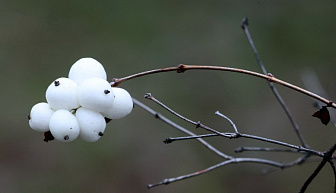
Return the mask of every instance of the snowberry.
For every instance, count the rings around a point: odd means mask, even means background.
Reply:
[[[78,121],[80,128],[80,132],[79,137],[85,141],[90,142],[94,142],[102,137],[106,127],[106,123],[104,117],[99,113],[88,109],[83,107],[80,108],[76,110],[76,117]]]
[[[107,81],[99,78],[89,78],[91,79],[87,79],[81,83],[78,87],[77,94],[77,98],[80,105],[84,107],[92,110],[97,112],[101,112],[105,111],[111,107],[113,103],[114,99],[114,94],[110,85]]]
[[[83,58],[74,63],[70,69],[69,74],[69,78],[73,80],[77,83],[79,84],[83,82],[85,80],[89,78],[100,78],[106,80],[107,80],[107,77],[106,72],[103,66],[96,60],[92,58]]]
[[[47,89],[46,94],[46,99],[52,109],[58,110],[59,109],[64,109],[68,110],[75,109],[79,107],[79,104],[77,100],[77,87],[78,89],[77,83],[72,80],[68,78],[59,78],[52,82]]]
[[[29,124],[32,129],[37,131],[40,132],[45,132],[49,130],[49,123],[50,119],[54,112],[47,103],[43,102],[35,105],[32,107],[29,117],[28,115],[29,120]]]
[[[54,138],[59,141],[66,142],[70,142],[74,140],[78,137],[80,132],[80,128],[77,120],[75,116],[68,111],[63,109],[59,109],[61,110],[58,110],[51,116],[49,124],[50,131]]]
[[[133,107],[133,103],[132,98],[128,92],[125,89],[114,87],[113,86],[112,90],[115,96],[115,98],[112,107],[105,111],[101,113],[106,117],[110,119],[120,119],[124,117],[130,113],[132,111]]]

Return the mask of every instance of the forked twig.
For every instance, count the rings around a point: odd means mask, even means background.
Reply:
[[[330,162],[336,149],[336,144],[334,144],[328,151],[324,153],[324,155],[323,159],[319,165],[309,177],[305,182],[301,188],[299,192],[300,193],[306,192],[305,191],[309,185],[322,169],[328,161],[329,162]],[[335,187],[334,190],[335,192]]]
[[[173,122],[164,116],[153,110],[139,101],[134,98],[132,98],[134,103],[135,104],[142,108],[153,115],[157,118],[166,123],[181,131],[182,132],[187,134],[191,136],[195,136],[196,135],[192,132],[188,130]],[[221,157],[225,159],[231,159],[232,157],[225,154],[214,147],[204,140],[202,139],[196,139],[200,142],[207,148],[215,153]]]

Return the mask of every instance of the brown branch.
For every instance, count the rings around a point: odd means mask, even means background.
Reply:
[[[184,72],[188,70],[205,70],[226,71],[231,72],[240,73],[253,76],[264,79],[289,88],[296,91],[304,94],[308,96],[316,99],[326,104],[331,107],[336,109],[336,104],[331,101],[324,98],[316,94],[297,86],[276,78],[272,75],[269,74],[267,75],[262,74],[255,72],[242,69],[227,67],[215,66],[193,65],[188,65],[180,64],[179,66],[175,67],[171,67],[165,68],[146,71],[135,74],[122,78],[115,78],[114,77],[113,82],[110,83],[112,87],[118,86],[120,83],[136,78],[152,74],[159,73],[174,71],[180,73]]]

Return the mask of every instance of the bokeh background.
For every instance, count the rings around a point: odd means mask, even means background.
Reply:
[[[166,138],[185,135],[158,120],[137,106],[127,118],[110,122],[103,138],[94,144],[77,140],[71,143],[43,142],[43,135],[29,128],[27,116],[34,104],[45,101],[45,90],[54,79],[67,76],[71,65],[81,57],[93,57],[104,65],[110,80],[146,70],[174,66],[181,63],[228,66],[261,72],[240,26],[243,17],[248,17],[250,22],[249,29],[267,70],[277,77],[303,87],[302,76],[307,70],[315,72],[330,99],[336,98],[335,85],[336,19],[335,15],[336,1],[325,1],[177,1],[147,0],[141,1],[87,0],[83,1],[47,0],[0,0],[0,86],[1,124],[0,147],[0,192],[115,192],[120,193],[221,192],[296,192],[318,164],[318,160],[310,161],[303,165],[263,175],[262,170],[271,167],[257,164],[242,164],[226,166],[198,177],[148,190],[147,184],[159,182],[165,178],[178,176],[200,170],[221,162],[220,158],[195,141],[184,141],[166,145],[161,142]],[[183,115],[222,131],[233,131],[228,122],[213,113],[218,110],[231,118],[242,132],[285,141],[296,145],[300,144],[288,120],[268,87],[266,81],[244,75],[225,72],[189,71],[182,74],[172,73],[157,74],[132,80],[119,85],[129,91],[131,95],[184,127],[199,133],[206,133],[176,118],[152,102],[142,98],[145,93],[150,92],[164,103]],[[326,126],[311,116],[316,111],[311,98],[279,86],[279,90],[295,117],[308,144],[315,150],[325,151],[335,142],[336,130],[332,123]],[[232,156],[265,158],[282,162],[288,162],[297,158],[298,154],[254,152],[234,154],[235,147],[246,146],[277,147],[272,145],[245,139],[230,140],[217,137],[207,141]],[[310,186],[307,192],[332,192],[334,179],[330,167],[326,166]]]

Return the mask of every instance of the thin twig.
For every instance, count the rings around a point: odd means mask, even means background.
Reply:
[[[221,137],[222,136],[231,139],[243,138],[247,138],[265,142],[274,144],[282,146],[287,147],[294,149],[296,149],[297,152],[305,152],[309,153],[322,157],[324,157],[324,153],[322,152],[321,152],[300,146],[294,145],[284,142],[271,139],[263,137],[252,135],[248,134],[240,133],[238,135],[235,133],[231,133],[225,132],[227,133],[222,133]],[[173,138],[171,137],[165,140],[171,142],[180,140],[195,139],[207,137],[220,136],[216,134],[205,134],[203,135],[197,135],[193,136],[179,137]]]
[[[215,114],[220,116],[229,121],[229,122],[234,129],[237,134],[239,134],[238,130],[236,126],[232,120],[223,114],[218,111],[216,111]]]
[[[303,186],[301,188],[299,192],[300,193],[306,192],[305,191],[309,185],[313,180],[319,173],[325,165],[325,164],[331,160],[334,152],[335,152],[336,148],[336,144],[335,144],[325,153],[324,154],[323,159],[319,165],[309,177],[305,182]]]
[[[273,83],[274,82],[268,81],[268,83],[273,93],[282,107],[291,123],[303,147],[309,147],[307,143],[305,141],[301,133],[298,125],[288,107],[283,99],[277,90]],[[244,32],[249,42],[254,54],[257,61],[264,74],[267,75],[269,74],[266,69],[261,60],[258,53],[248,29],[248,19],[246,18],[244,18],[241,25]]]
[[[308,158],[313,154],[306,153],[305,154],[301,156],[295,160],[288,163],[284,164],[284,167],[281,169],[284,169],[295,166],[295,165],[299,165],[307,162]],[[266,169],[262,172],[265,174],[275,171],[277,171],[273,168],[271,169]],[[319,160],[320,162],[320,157]]]
[[[152,96],[151,93],[147,93],[145,96],[145,98],[149,99],[156,103],[174,115],[180,118],[185,121],[190,123],[196,126],[196,128],[202,128],[206,130],[217,134],[222,136],[226,137],[228,136],[224,134],[209,127],[201,123],[199,122],[201,121],[196,122],[189,119],[185,117],[174,111]],[[234,137],[235,133],[233,136],[230,137]]]
[[[298,151],[293,149],[285,149],[275,148],[259,147],[240,147],[235,150],[236,153],[241,153],[247,151],[254,151],[271,152],[281,152],[298,153]]]
[[[132,98],[134,103],[148,112],[153,115],[160,120],[174,127],[180,131],[187,134],[191,136],[195,136],[196,135],[192,132],[178,125],[162,115],[155,111],[150,108],[144,104],[134,98]],[[231,159],[232,157],[225,154],[214,147],[204,140],[202,139],[198,139],[198,141],[204,145],[207,148],[215,153],[221,157],[225,159]]]
[[[336,109],[336,104],[331,101],[324,98],[316,94],[302,88],[281,80],[276,78],[272,75],[266,75],[251,71],[235,68],[228,67],[214,66],[191,65],[188,65],[180,64],[179,66],[175,67],[171,67],[165,68],[146,71],[138,73],[122,78],[116,78],[109,84],[113,87],[117,86],[121,83],[125,81],[144,76],[151,74],[175,71],[179,73],[184,72],[187,70],[206,70],[225,71],[245,74],[253,76],[264,79],[289,88],[296,91],[304,94],[308,96],[316,99],[326,104],[331,107]]]
[[[196,126],[196,128],[203,128],[208,131],[212,132],[216,135],[231,139],[236,138],[240,138],[240,137],[253,139],[266,142],[275,144],[292,148],[297,149],[297,151],[303,151],[317,155],[323,157],[324,155],[323,153],[307,148],[300,146],[298,146],[279,141],[253,135],[238,133],[231,133],[225,132],[227,133],[222,133],[205,125],[198,122],[193,121],[179,114],[171,109],[155,98],[149,93],[145,94],[145,98],[149,99],[160,105],[171,113],[184,120]],[[204,135],[199,136],[195,135],[191,136],[182,138],[184,139],[196,139],[204,137]],[[182,140],[181,138],[179,139],[170,138],[164,141],[167,143],[171,143],[170,142],[178,140]]]
[[[332,160],[328,160],[329,163],[332,169],[334,176],[334,193],[336,193],[336,169],[333,161]]]
[[[225,165],[231,164],[244,163],[248,162],[249,163],[256,163],[270,165],[276,167],[282,168],[283,166],[283,164],[278,162],[273,161],[264,159],[252,158],[234,158],[229,160],[228,160],[212,166],[200,171],[185,175],[173,178],[164,179],[164,180],[158,183],[154,184],[149,184],[148,187],[149,188],[155,187],[161,185],[166,185],[170,183],[178,181],[189,178],[203,174],[210,171],[218,168]]]

